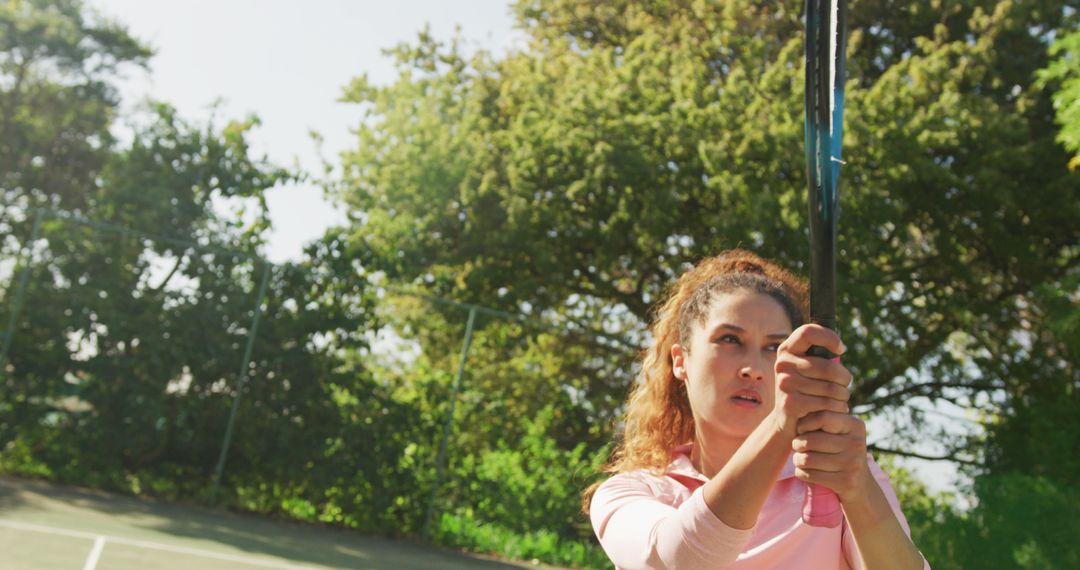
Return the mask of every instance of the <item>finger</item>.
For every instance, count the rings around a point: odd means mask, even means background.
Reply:
[[[785,375],[799,377],[829,385],[810,388],[811,393],[818,395],[823,395],[840,399],[847,399],[852,376],[850,372],[839,363],[811,357],[789,355],[777,359],[774,368],[778,379]]]
[[[836,473],[842,471],[846,465],[841,454],[835,453],[813,452],[797,452],[792,455],[792,461],[797,470],[801,470],[805,472],[815,472]]]
[[[778,372],[793,372],[808,378],[826,381],[845,387],[851,386],[853,377],[850,371],[838,361],[802,355],[786,354],[778,358],[775,367]]]
[[[792,458],[796,465],[794,474],[799,479],[808,483],[819,484],[831,489],[840,495],[842,503],[846,498],[852,498],[865,491],[866,478],[868,474],[864,456],[861,460],[848,454],[821,454],[809,453],[805,454],[795,453]]]
[[[834,410],[822,410],[810,413],[799,419],[796,425],[796,433],[801,434],[817,431],[823,431],[835,434],[853,434],[866,438],[865,423],[860,419],[845,412],[838,412]]]
[[[804,469],[796,467],[794,473],[795,477],[805,482],[812,484],[820,485],[830,489],[837,493],[842,495],[846,489],[850,489],[856,487],[851,473],[844,471],[829,471],[813,469]]]
[[[845,387],[826,381],[807,379],[797,375],[781,374],[778,381],[778,388],[781,392],[799,398],[801,403],[805,398],[813,398],[804,402],[809,407],[808,411],[823,410],[832,410],[846,413],[848,410],[847,403],[850,398],[850,391]],[[822,398],[845,404],[844,406],[822,405],[814,403]]]
[[[835,434],[820,430],[801,434],[792,440],[792,450],[796,452],[805,453],[815,452],[820,453],[837,454],[849,451],[858,446],[858,442],[853,440],[848,434]]]
[[[837,355],[842,355],[846,349],[836,332],[817,324],[811,323],[799,327],[781,344],[780,351],[786,350],[795,354],[804,355],[811,346],[820,346]]]
[[[831,398],[816,396],[804,396],[799,399],[799,405],[804,410],[810,410],[800,417],[813,413],[829,412],[841,415],[847,415],[850,410],[847,402]],[[795,428],[798,429],[798,423]]]

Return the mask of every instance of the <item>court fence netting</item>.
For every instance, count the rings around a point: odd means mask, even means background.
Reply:
[[[590,330],[569,314],[513,311],[433,295],[367,272],[343,237],[328,236],[309,245],[302,261],[275,264],[254,253],[229,247],[237,229],[199,228],[194,240],[176,239],[55,209],[0,208],[0,471],[397,535],[525,557],[559,549],[563,563],[587,564],[597,556],[588,522],[579,512],[580,494],[607,455],[615,415],[631,378],[642,334]]]

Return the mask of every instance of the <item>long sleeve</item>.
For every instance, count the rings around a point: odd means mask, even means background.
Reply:
[[[905,533],[910,537],[910,527],[901,509],[898,498],[890,483],[888,476],[868,454],[868,465],[875,480],[885,496],[894,514],[898,520]],[[842,542],[843,556],[852,570],[863,570],[862,564],[853,535],[845,520]],[[930,566],[924,557],[924,570],[930,570]]]
[[[604,550],[619,569],[718,568],[734,563],[750,539],[754,531],[735,529],[725,524],[708,509],[700,488],[675,508],[672,504],[673,494],[663,495],[664,491],[657,492],[656,478],[640,473],[627,473],[613,477],[600,486],[593,497],[590,513],[594,530]]]

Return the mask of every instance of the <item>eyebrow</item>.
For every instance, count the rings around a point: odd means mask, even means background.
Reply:
[[[736,332],[745,334],[746,330],[738,326],[727,323],[722,323],[713,328],[712,333],[722,329],[727,330],[731,330]],[[784,340],[789,337],[791,333],[773,333],[766,335],[766,338],[777,340]]]

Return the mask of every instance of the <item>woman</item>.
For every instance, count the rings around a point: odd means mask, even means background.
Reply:
[[[848,413],[850,374],[840,362],[804,355],[813,344],[841,355],[845,349],[836,333],[817,325],[805,324],[806,284],[778,266],[746,251],[734,250],[704,261],[678,279],[657,314],[652,330],[655,345],[644,356],[643,379],[629,395],[624,437],[606,470],[615,476],[586,492],[585,503],[601,545],[618,568],[740,569],[747,568],[929,568],[915,547],[886,476],[867,454],[864,422]],[[822,485],[836,491],[844,511],[844,522],[837,528],[808,527],[800,518],[807,483]]]

